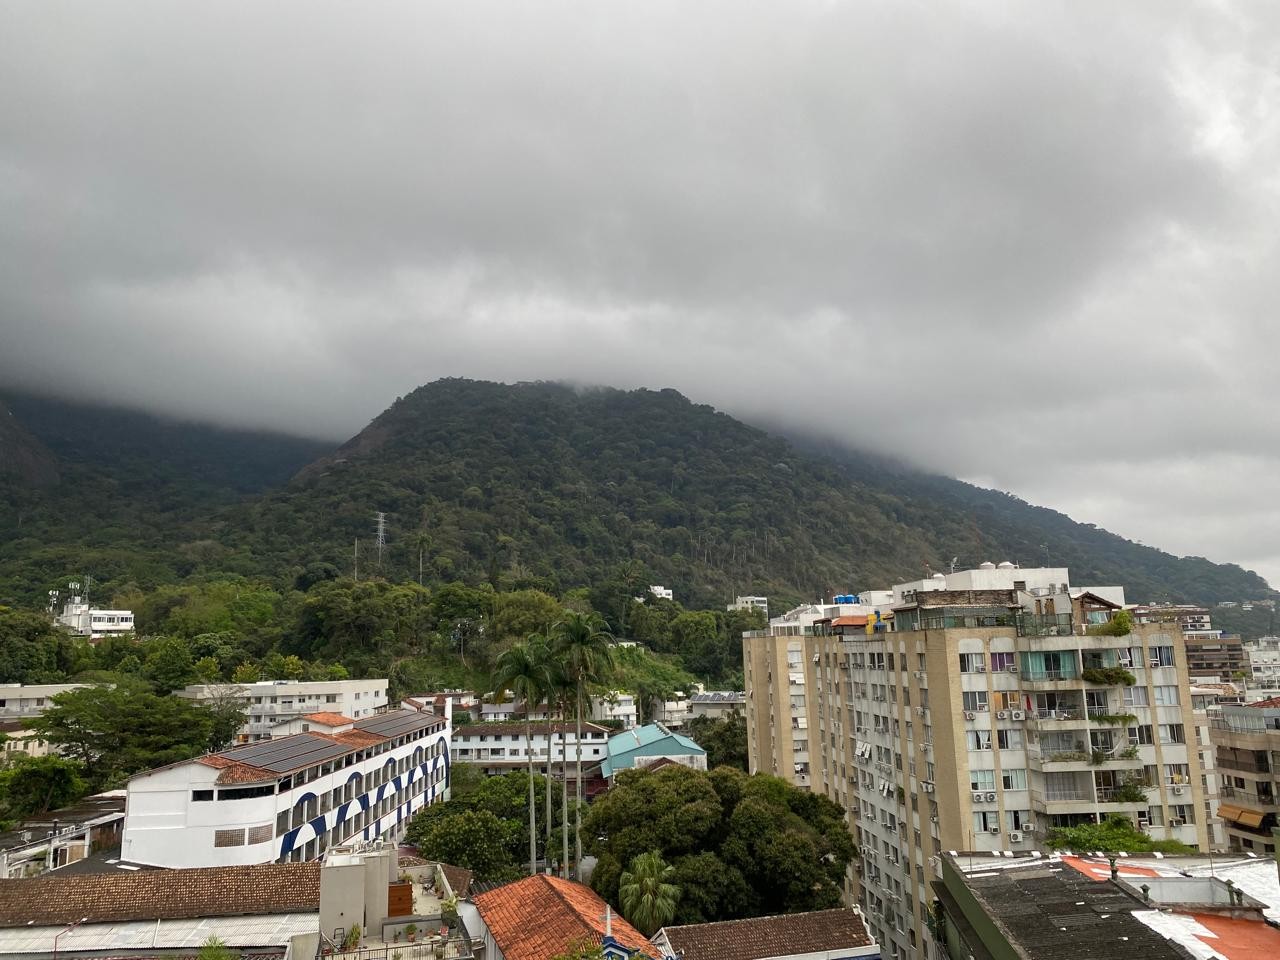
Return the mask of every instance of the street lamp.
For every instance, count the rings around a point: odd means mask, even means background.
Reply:
[[[57,959],[58,943],[59,938],[81,924],[87,921],[88,917],[83,917],[69,925],[57,934],[54,938],[52,955],[53,960]]]

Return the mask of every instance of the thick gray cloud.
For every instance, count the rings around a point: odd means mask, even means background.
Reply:
[[[413,386],[444,375],[670,386],[747,418],[781,420],[1008,490],[1166,549],[1244,563],[1280,582],[1276,388],[1280,132],[1280,11],[1267,3],[995,4],[776,2],[276,4],[46,3],[9,4],[0,34],[0,381],[185,415],[342,438]]]

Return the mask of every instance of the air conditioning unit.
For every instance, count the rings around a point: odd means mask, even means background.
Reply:
[[[1016,664],[1011,664],[1007,669],[1009,673],[1017,673],[1019,668]]]
[[[964,714],[964,719],[969,720],[975,720],[975,713],[967,710]]]
[[[1013,710],[1010,715],[1012,720],[1018,721],[1022,721],[1026,719],[1026,715],[1024,711],[1018,710]]]
[[[1180,827],[1184,825],[1184,820],[1180,818],[1171,818],[1169,821],[1169,825],[1172,827]]]
[[[926,679],[926,675],[925,671],[915,671],[914,675],[916,679],[921,680]]]
[[[985,794],[980,792],[976,792],[972,794],[973,802],[979,803],[984,802]]]
[[[1185,788],[1181,785],[1174,785],[1172,788],[1172,793],[1175,795],[1182,795]]]
[[[999,835],[1001,831],[999,827],[991,827],[988,832],[993,835]]]
[[[993,792],[988,792],[985,796],[986,802],[995,802],[997,798],[997,794]]]
[[[812,657],[812,662],[817,665],[820,661],[820,654],[815,653]]]
[[[1008,719],[1008,711],[999,711],[996,715],[998,720],[1004,720]]]
[[[1016,831],[1012,831],[1009,835],[1010,842],[1014,843],[1018,843],[1022,841],[1023,837],[1021,833]]]
[[[917,714],[922,717],[925,716],[926,708],[922,706],[917,707]]]
[[[1027,833],[1031,833],[1035,831],[1036,827],[1035,823],[1031,822],[1024,822],[1022,826],[1022,830]]]
[[[984,663],[979,663],[975,665],[974,672],[982,673],[986,672],[986,667]]]
[[[1150,660],[1150,668],[1158,668],[1162,665],[1158,659]]]

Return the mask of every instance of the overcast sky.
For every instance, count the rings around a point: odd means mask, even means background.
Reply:
[[[413,386],[444,376],[673,387],[744,418],[790,422],[1055,507],[1152,545],[1247,565],[1280,584],[1278,240],[1280,177],[1280,7],[1273,3],[727,2],[539,3],[68,3],[37,0],[4,4],[0,27],[0,382],[183,415],[343,439]]]

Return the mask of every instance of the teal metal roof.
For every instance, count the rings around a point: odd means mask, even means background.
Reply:
[[[660,724],[653,723],[614,735],[607,742],[606,749],[607,755],[600,768],[603,776],[607,778],[622,770],[634,767],[636,757],[659,756],[692,756],[705,755],[705,750],[689,737],[671,731]]]

